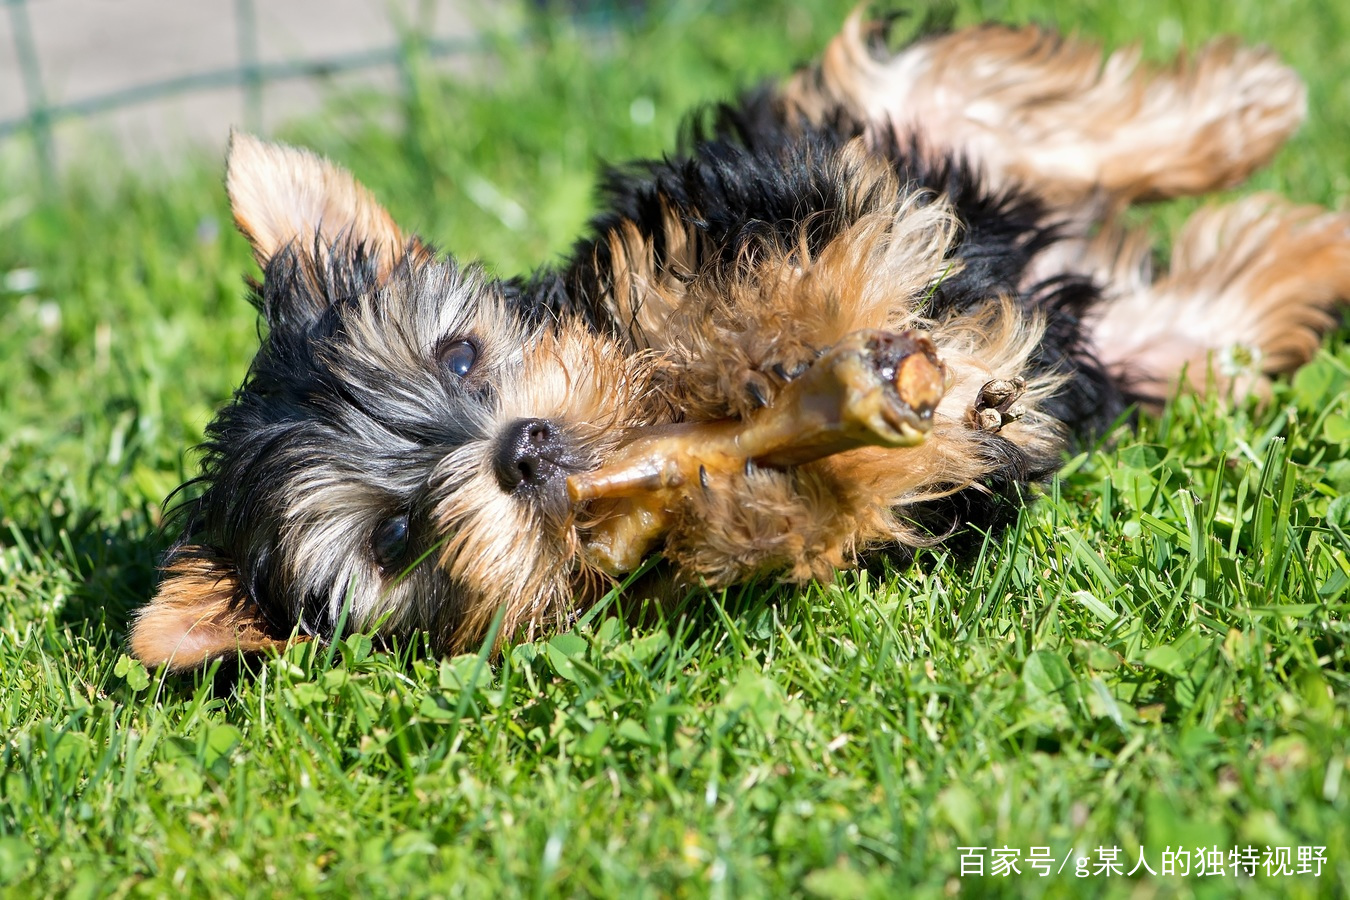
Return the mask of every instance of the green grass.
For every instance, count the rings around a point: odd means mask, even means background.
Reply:
[[[54,198],[36,194],[22,145],[0,149],[0,274],[31,269],[39,286],[0,292],[0,892],[10,896],[659,894],[859,896],[1025,894],[1336,896],[1350,879],[1350,654],[1345,617],[1350,570],[1350,350],[1343,332],[1263,410],[1186,397],[1109,448],[1069,460],[1065,475],[972,561],[927,551],[912,565],[795,590],[764,586],[695,597],[661,623],[631,628],[608,606],[569,634],[517,647],[499,663],[373,652],[367,637],[294,650],[231,685],[207,675],[167,680],[122,656],[127,614],[153,590],[160,502],[196,464],[189,448],[242,375],[256,341],[255,315],[242,296],[248,249],[229,227],[217,159],[189,158],[166,175],[74,165]],[[348,164],[408,226],[457,253],[514,273],[561,252],[587,216],[594,163],[668,148],[682,110],[814,54],[849,6],[818,0],[783,11],[764,3],[674,4],[616,36],[549,27],[523,48],[503,39],[475,77],[441,78],[413,61],[403,97],[349,95],[283,134]],[[1256,183],[1304,200],[1344,206],[1350,189],[1350,8],[1342,2],[965,2],[958,18],[1044,19],[1117,45],[1138,38],[1155,58],[1224,31],[1272,43],[1310,82],[1310,122]],[[961,877],[961,847],[1049,847],[1056,860],[1118,847],[1125,871],[1177,847],[1326,847],[1322,876],[1145,878],[1048,876]],[[1193,203],[1148,212],[1162,235]]]

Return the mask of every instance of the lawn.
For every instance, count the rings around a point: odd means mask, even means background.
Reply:
[[[1350,499],[1350,342],[1344,329],[1263,408],[1186,396],[1107,447],[1075,456],[1014,526],[961,557],[936,548],[913,561],[794,590],[767,585],[693,595],[657,623],[626,625],[641,597],[621,595],[564,635],[516,646],[497,662],[375,650],[363,634],[260,661],[236,680],[215,671],[170,679],[123,656],[128,614],[153,591],[162,501],[197,465],[191,449],[245,371],[258,331],[240,276],[251,271],[246,245],[230,226],[217,159],[198,156],[135,171],[92,158],[72,160],[53,193],[38,190],[25,143],[0,145],[0,894],[11,896],[807,895],[820,897],[982,895],[1341,896],[1350,878]],[[317,148],[357,172],[405,226],[507,275],[561,254],[589,214],[595,162],[670,148],[683,111],[814,55],[848,12],[849,1],[651,3],[642,19],[595,25],[507,22],[465,73],[447,78],[410,50],[400,96],[347,93],[278,136]],[[1340,207],[1350,192],[1350,6],[1341,1],[961,2],[956,21],[1042,19],[1116,45],[1137,40],[1157,59],[1223,32],[1270,43],[1310,82],[1309,122],[1254,186]],[[1195,204],[1182,202],[1140,213],[1164,237]],[[1015,851],[1020,874],[993,874]]]

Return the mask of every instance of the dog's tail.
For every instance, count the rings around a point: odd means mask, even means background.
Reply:
[[[1194,389],[1265,395],[1271,375],[1292,371],[1315,355],[1323,335],[1336,325],[1340,310],[1350,297],[1350,213],[1328,211],[1313,205],[1297,205],[1263,192],[1227,205],[1206,207],[1192,216],[1173,244],[1170,271],[1154,279],[1148,243],[1138,234],[1110,228],[1079,245],[1080,259],[1066,267],[1090,274],[1104,287],[1105,298],[1085,323],[1097,357],[1125,392],[1148,405],[1161,405],[1181,383]],[[1050,252],[1072,252],[1071,244]]]

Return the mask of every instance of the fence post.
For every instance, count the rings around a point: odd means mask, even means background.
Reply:
[[[28,119],[34,140],[38,167],[44,189],[49,193],[55,190],[55,161],[50,110],[45,97],[37,54],[25,0],[5,0],[9,10],[16,53],[20,65],[28,110]]]
[[[253,0],[235,0],[236,29],[244,93],[244,124],[249,131],[256,134],[263,134],[263,78],[258,59],[258,42],[256,12]]]

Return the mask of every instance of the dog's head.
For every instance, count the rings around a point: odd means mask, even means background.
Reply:
[[[344,171],[307,152],[236,134],[229,153],[227,184],[236,223],[249,240],[264,276],[255,293],[268,329],[243,385],[209,427],[199,497],[186,504],[183,536],[167,557],[158,593],[133,623],[131,648],[142,661],[183,668],[283,641],[292,634],[332,637],[344,615],[350,629],[427,630],[438,648],[451,653],[481,640],[499,608],[505,607],[502,635],[565,616],[584,565],[578,555],[578,524],[564,487],[566,475],[594,466],[621,438],[626,427],[646,422],[644,364],[578,322],[531,323],[514,309],[513,290],[476,269],[437,259],[421,241],[402,232],[369,192]]]

